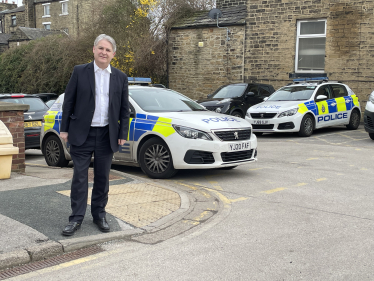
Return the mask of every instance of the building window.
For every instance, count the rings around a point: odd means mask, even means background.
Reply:
[[[326,19],[321,19],[319,20],[301,20],[297,22],[297,34],[295,68],[295,72],[323,72],[325,64],[325,56],[326,34]]]
[[[43,18],[44,17],[50,17],[50,3],[45,3],[47,4],[43,4],[44,12]]]
[[[14,16],[11,16],[11,26],[16,26],[16,15],[12,15]]]
[[[42,23],[43,25],[45,30],[51,30],[51,22],[44,22]]]
[[[68,0],[64,0],[66,1],[60,1],[60,2],[62,6],[62,15],[67,15],[68,13]]]

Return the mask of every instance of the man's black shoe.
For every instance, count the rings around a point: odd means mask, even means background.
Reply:
[[[62,234],[66,236],[70,236],[74,235],[75,232],[81,227],[81,223],[77,222],[69,222],[69,224],[63,229]]]
[[[107,222],[105,217],[103,218],[102,218],[98,220],[93,220],[93,221],[98,227],[102,232],[108,232],[110,231],[110,227]]]

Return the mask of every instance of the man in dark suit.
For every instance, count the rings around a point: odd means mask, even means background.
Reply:
[[[128,85],[127,76],[119,70],[109,65],[115,54],[116,46],[114,39],[108,35],[102,34],[95,39],[93,50],[94,61],[87,64],[75,66],[69,82],[66,87],[60,131],[60,137],[66,142],[70,142],[70,152],[74,165],[74,173],[71,186],[71,203],[72,213],[69,218],[69,223],[63,230],[62,234],[68,236],[73,235],[81,226],[87,206],[88,190],[88,171],[92,155],[94,153],[94,180],[91,203],[91,210],[93,221],[102,232],[109,232],[110,228],[106,220],[105,207],[108,201],[109,183],[109,176],[113,153],[119,150],[119,146],[124,144],[128,136],[129,118]]]

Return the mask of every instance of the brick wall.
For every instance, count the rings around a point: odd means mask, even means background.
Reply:
[[[220,28],[177,29],[172,29],[169,39],[169,88],[182,93],[194,99],[202,98],[211,93],[221,85],[243,81],[243,60],[244,26],[229,26],[230,34],[230,40],[226,42],[226,28]],[[199,42],[203,43],[204,47],[199,47]]]
[[[0,109],[0,119],[6,126],[9,130],[12,135],[13,139],[13,145],[19,147],[19,154],[13,155],[12,162],[12,167],[11,171],[14,172],[25,173],[25,148],[24,125],[24,117],[23,110],[11,110],[1,111]]]
[[[359,97],[363,109],[368,96],[373,89],[374,75],[373,65],[374,61],[374,38],[371,33],[374,28],[374,1],[350,1],[304,0],[300,1],[282,0],[269,1],[259,0],[252,0],[248,2],[248,10],[245,55],[245,79],[274,84],[275,89],[289,82],[289,73],[295,72],[295,61],[297,26],[297,20],[306,19],[318,19],[323,18],[327,19],[325,70],[330,80],[338,80],[348,84]]]

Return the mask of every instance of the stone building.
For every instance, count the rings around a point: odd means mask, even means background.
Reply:
[[[272,84],[276,89],[290,82],[293,78],[300,77],[327,76],[331,80],[337,80],[348,84],[359,97],[363,108],[368,96],[374,88],[374,70],[372,66],[374,61],[374,38],[372,32],[374,28],[374,0],[361,1],[343,0],[330,1],[324,0],[253,0],[246,1],[245,24],[239,27],[243,29],[244,50],[239,47],[240,43],[235,45],[239,32],[238,27],[230,28],[229,36],[235,40],[224,41],[226,31],[212,26],[191,26],[181,23],[172,29],[169,41],[169,79],[171,88],[195,98],[211,93],[213,88],[217,88],[224,83],[232,83],[240,81],[252,81]],[[217,8],[221,9],[223,16],[219,21],[223,20],[229,11],[242,6],[243,0],[217,0]],[[211,22],[207,11],[201,21]],[[205,42],[204,47],[198,47],[198,42]],[[221,54],[221,60],[211,56]],[[217,64],[215,71],[210,66]],[[226,58],[227,64],[222,63]],[[239,63],[241,57],[243,64]]]

